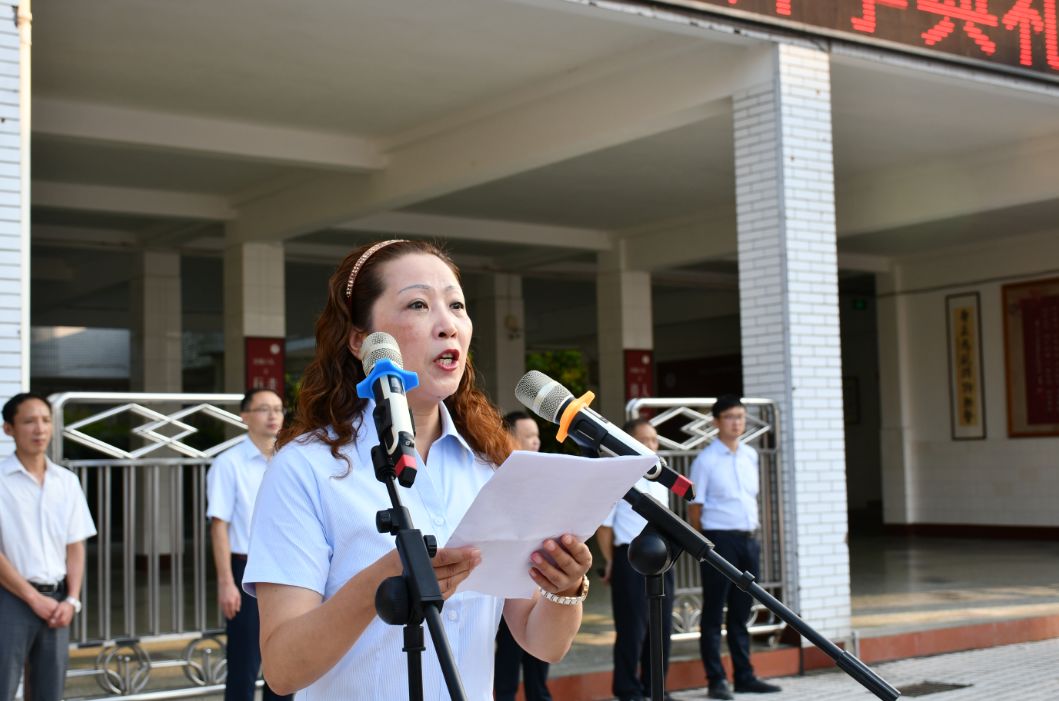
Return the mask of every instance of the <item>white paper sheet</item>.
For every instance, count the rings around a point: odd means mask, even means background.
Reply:
[[[446,547],[476,546],[481,550],[482,562],[459,587],[457,591],[474,591],[506,598],[530,598],[538,588],[529,575],[530,555],[541,547],[543,541],[569,532],[585,540],[592,535],[618,500],[652,467],[656,459],[650,456],[633,456],[595,459],[515,450],[482,489],[447,542]]]

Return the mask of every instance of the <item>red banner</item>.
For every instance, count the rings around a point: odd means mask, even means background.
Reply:
[[[625,400],[650,397],[655,396],[653,350],[637,350],[625,349],[624,354],[625,378]]]
[[[263,388],[273,391],[282,399],[284,398],[285,348],[285,339],[281,337],[245,337],[245,348],[246,388],[251,389]]]

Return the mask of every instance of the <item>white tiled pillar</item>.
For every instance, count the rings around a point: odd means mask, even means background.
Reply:
[[[612,422],[620,426],[624,422],[625,388],[624,353],[626,349],[653,350],[653,325],[651,301],[651,278],[648,272],[630,270],[623,246],[619,241],[616,251],[598,254],[599,271],[597,275],[597,307],[599,363],[599,397],[593,407]]]
[[[829,68],[829,54],[813,48],[777,44],[772,51],[773,79],[733,95],[742,343],[745,394],[777,400],[780,411],[782,466],[784,472],[787,571],[793,587],[784,594],[785,602],[825,636],[845,639],[851,632],[845,472]]]
[[[245,355],[245,338],[251,336],[284,338],[286,333],[285,318],[285,295],[284,250],[282,243],[230,243],[225,247],[224,270],[225,391],[242,392],[246,390]]]
[[[515,398],[514,391],[516,384],[525,372],[525,314],[522,293],[522,278],[518,275],[497,273],[482,276],[478,290],[474,320],[474,360],[479,383],[493,401],[504,412],[525,409]]]
[[[17,10],[17,22],[10,21],[0,24],[0,118],[0,196],[0,397],[3,401],[15,394],[29,389],[30,297],[30,186],[29,178],[30,152],[30,56],[31,24],[28,1],[21,3],[9,1],[2,3],[9,16]],[[9,445],[9,438],[0,434],[0,444]]]
[[[180,254],[172,251],[156,251],[146,250],[139,254],[131,285],[131,312],[132,316],[130,388],[134,391],[159,392],[180,392],[182,388],[182,347]]]

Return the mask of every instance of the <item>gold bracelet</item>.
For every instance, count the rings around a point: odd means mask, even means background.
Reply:
[[[584,575],[579,590],[579,594],[572,596],[561,596],[548,591],[542,588],[539,588],[542,596],[549,601],[556,604],[570,606],[582,603],[587,597],[589,589],[589,581],[587,575]]]

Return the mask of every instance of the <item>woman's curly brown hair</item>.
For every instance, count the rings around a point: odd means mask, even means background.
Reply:
[[[351,300],[346,298],[346,286],[352,267],[372,244],[356,248],[341,262],[328,282],[328,300],[315,325],[316,349],[314,358],[305,370],[293,419],[279,434],[276,450],[300,436],[311,436],[329,445],[332,456],[344,459],[339,449],[355,440],[363,424],[363,411],[368,401],[357,397],[355,386],[366,377],[362,364],[349,348],[349,339],[354,330],[372,331],[371,308],[385,289],[379,273],[381,265],[406,255],[419,253],[434,255],[447,264],[459,280],[459,271],[448,255],[437,244],[421,241],[401,241],[381,248],[367,260],[357,274]],[[455,393],[444,400],[456,428],[474,451],[493,464],[500,465],[513,449],[512,439],[504,427],[498,410],[476,385],[474,368],[468,356],[464,373]]]

